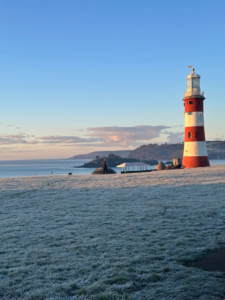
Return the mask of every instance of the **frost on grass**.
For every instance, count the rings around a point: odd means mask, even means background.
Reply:
[[[192,261],[213,250],[225,247],[225,165],[208,168],[154,172],[146,174],[131,174],[99,176],[48,176],[4,179],[0,179],[0,244],[0,299],[42,300],[47,299],[134,300],[210,299],[225,299],[225,273],[209,272],[198,269],[185,267],[185,263]]]

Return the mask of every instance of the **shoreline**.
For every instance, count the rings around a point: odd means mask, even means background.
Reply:
[[[45,179],[48,180],[50,179],[59,183],[59,178],[64,182],[74,182],[76,184],[81,180],[85,178],[90,179],[86,182],[90,182],[94,183],[89,187],[98,187],[98,183],[104,182],[110,185],[108,187],[106,184],[105,188],[112,187],[119,187],[123,186],[125,187],[138,186],[138,185],[142,186],[169,185],[176,185],[183,184],[181,185],[196,184],[223,183],[225,180],[222,175],[225,174],[225,165],[214,165],[209,167],[188,169],[179,169],[163,170],[151,172],[129,173],[105,174],[98,175],[96,174],[74,174],[70,175],[66,174],[62,175],[57,174],[41,175],[35,175],[20,177],[10,177],[0,178],[0,184],[11,180],[25,183],[25,181],[31,182],[40,180],[40,182]],[[205,181],[204,182],[197,176],[204,176]],[[206,175],[211,174],[211,177]],[[158,178],[160,181],[156,182]]]
[[[14,178],[27,177],[46,176],[50,176],[54,175],[59,176],[63,176],[67,175],[72,172],[74,174],[71,176],[90,175],[97,168],[88,168],[78,169],[74,167],[78,166],[83,162],[79,161],[75,162],[67,161],[64,164],[65,160],[53,160],[56,162],[58,161],[58,163],[53,163],[52,161],[46,160],[50,163],[43,162],[43,160],[40,160],[40,163],[30,161],[29,163],[21,162],[15,163],[15,162],[7,164],[0,164],[0,178]],[[218,164],[218,160],[214,160],[216,161],[211,161],[211,167]],[[120,174],[119,168],[112,168],[119,174]],[[220,160],[220,165],[225,164],[225,160]],[[147,169],[154,169],[155,166],[151,166]],[[50,173],[53,172],[53,174]]]

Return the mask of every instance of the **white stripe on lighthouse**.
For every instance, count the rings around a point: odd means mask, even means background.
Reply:
[[[204,126],[204,121],[203,112],[188,112],[186,113],[185,114],[185,127],[202,126]]]
[[[198,142],[193,141],[189,142],[185,142],[184,145],[184,149],[183,156],[208,156],[206,146],[206,142],[204,141]]]

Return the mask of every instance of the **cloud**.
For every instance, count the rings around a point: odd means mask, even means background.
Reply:
[[[67,144],[67,143],[71,144],[72,143],[93,143],[100,142],[103,140],[100,138],[83,138],[75,136],[64,136],[55,135],[51,136],[46,136],[36,137],[37,140],[42,140],[41,143],[52,143],[56,144],[63,143]]]
[[[103,139],[104,143],[110,146],[115,145],[125,147],[132,146],[146,142],[148,142],[153,139],[159,137],[161,132],[170,127],[162,125],[157,126],[143,125],[137,125],[139,126],[127,127],[119,127],[115,126],[109,127],[88,127],[89,136],[93,137],[97,137]]]
[[[25,147],[21,147],[19,150],[17,146],[15,147],[11,146],[9,147],[0,147],[0,153],[6,154],[5,153],[9,154],[10,153],[23,153],[21,154],[30,152],[32,153],[35,152],[43,152],[46,150],[36,149],[29,149],[29,146]]]
[[[72,136],[61,136],[57,135],[43,136],[35,137],[41,144],[53,144],[76,145],[81,144],[86,147],[92,146],[99,147],[121,147],[138,146],[160,136],[167,129],[172,127],[161,125],[157,126],[143,125],[137,125],[139,126],[123,127],[112,126],[110,127],[91,127],[87,128],[86,133],[86,137]]]
[[[123,127],[112,126],[108,127],[91,127],[87,128],[85,132],[80,136],[62,136],[58,135],[40,136],[36,137],[36,139],[34,135],[28,135],[24,133],[21,133],[9,135],[5,134],[0,136],[0,145],[11,145],[15,144],[28,145],[32,145],[36,144],[49,146],[54,145],[72,146],[76,147],[80,146],[85,147],[109,147],[113,148],[118,147],[122,148],[133,147],[137,147],[144,144],[149,143],[153,139],[160,137],[161,134],[167,134],[168,142],[172,143],[183,142],[183,132],[171,132],[167,130],[173,127],[162,125],[157,126],[143,125],[137,125],[139,126]]]
[[[6,126],[11,127],[14,125],[10,124]]]
[[[167,139],[169,143],[179,143],[184,141],[184,132],[170,132],[166,131],[164,132],[168,134]]]
[[[216,137],[212,140],[219,141],[223,141],[224,139],[224,135],[222,134],[216,134]]]
[[[37,144],[38,142],[39,141],[32,140],[28,140],[24,139],[27,137],[23,134],[19,134],[15,135],[1,135],[0,138],[0,145],[5,145],[22,144]]]
[[[12,139],[16,139],[15,138],[17,139],[24,138],[27,137],[22,133],[18,133],[20,134],[6,135],[0,136],[1,137]]]
[[[35,137],[41,144],[60,144],[69,145],[73,144],[75,145],[81,144],[86,147],[92,146],[101,147],[111,146],[112,147],[121,147],[138,146],[144,142],[148,142],[152,139],[159,137],[161,132],[166,129],[171,127],[162,125],[158,126],[140,125],[139,126],[127,127],[119,127],[115,126],[107,127],[91,127],[87,128],[86,133],[86,137],[72,136],[61,136],[57,135],[43,136]]]
[[[20,133],[21,134],[7,135],[1,135],[0,138],[0,145],[4,145],[23,144],[31,144],[29,145],[38,144],[80,144],[84,145],[88,143],[89,144],[98,143],[104,141],[100,138],[85,138],[74,136],[61,136],[57,135],[51,136],[41,136],[34,139],[28,139],[30,138],[34,138],[34,135],[27,135]]]
[[[20,129],[20,127],[16,127],[16,129]]]

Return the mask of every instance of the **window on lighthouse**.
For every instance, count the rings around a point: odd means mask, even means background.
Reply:
[[[188,138],[192,138],[192,132],[188,132]]]
[[[200,78],[193,78],[193,82],[192,87],[195,88],[199,88],[200,90]]]

